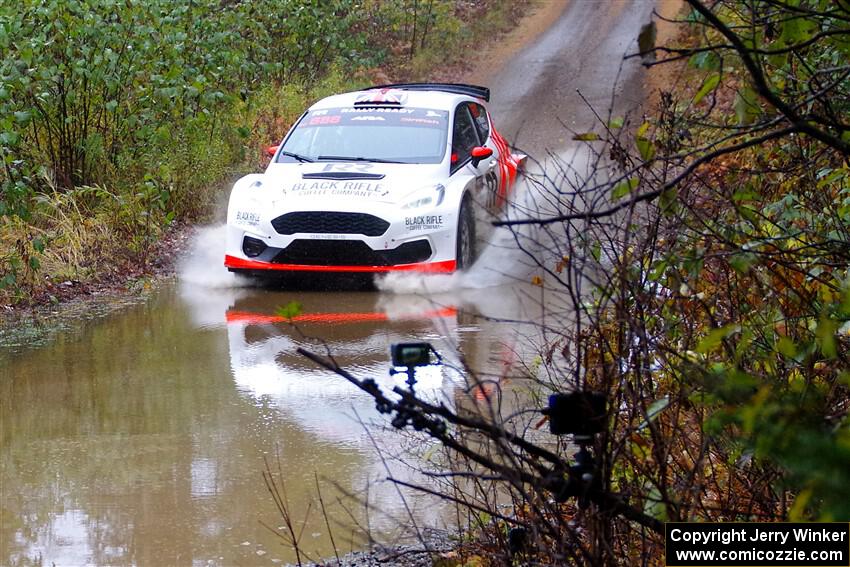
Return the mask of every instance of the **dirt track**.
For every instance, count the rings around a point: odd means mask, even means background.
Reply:
[[[594,111],[606,118],[614,96],[614,115],[635,114],[640,115],[642,102],[646,99],[643,68],[637,58],[623,60],[624,55],[638,51],[636,40],[643,25],[651,21],[653,9],[658,3],[663,7],[671,3],[648,0],[569,0],[564,10],[563,3],[554,3],[541,7],[542,16],[551,17],[560,12],[557,21],[529,45],[512,56],[499,71],[493,74],[488,82],[492,90],[492,112],[498,121],[497,126],[516,146],[535,156],[543,156],[546,150],[560,150],[572,138],[571,131],[580,132],[599,128]],[[472,78],[485,78],[473,72]],[[535,21],[533,15],[527,25]]]

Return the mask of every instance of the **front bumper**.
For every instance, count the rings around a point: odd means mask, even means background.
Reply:
[[[404,271],[431,273],[450,273],[456,271],[456,260],[429,262],[424,262],[409,264],[366,266],[368,265],[331,265],[309,264],[286,264],[258,261],[225,255],[224,264],[231,272],[254,272],[258,271],[275,272],[317,272],[340,273],[382,273]]]
[[[245,213],[237,210],[228,223],[224,264],[230,271],[247,273],[268,272],[276,273],[291,272],[380,273],[398,271],[449,273],[456,270],[455,246],[456,216],[452,209],[400,216],[397,208],[376,206],[367,215],[363,208],[350,208],[345,211],[311,212],[307,210],[282,212],[269,218],[261,218],[260,214],[249,216],[250,224],[244,223]],[[363,217],[372,217],[368,223],[362,224]]]

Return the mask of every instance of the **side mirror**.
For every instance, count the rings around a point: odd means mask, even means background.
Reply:
[[[265,151],[268,156],[273,157],[276,153],[279,147],[278,145],[273,145],[275,146],[270,146],[266,147]]]
[[[479,163],[484,159],[488,158],[493,155],[493,149],[483,146],[479,146],[475,147],[471,150],[471,159],[473,167],[478,167]]]

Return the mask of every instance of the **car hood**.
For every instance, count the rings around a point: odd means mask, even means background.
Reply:
[[[284,198],[290,203],[304,203],[316,201],[354,201],[362,203],[399,203],[420,189],[445,181],[447,176],[441,165],[403,164],[389,164],[350,162],[345,163],[321,162],[320,163],[272,164],[264,174],[250,177],[254,178],[253,183],[259,181],[263,191],[270,199]]]

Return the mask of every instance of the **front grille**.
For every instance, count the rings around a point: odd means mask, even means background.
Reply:
[[[342,266],[386,266],[416,263],[426,261],[433,253],[428,241],[424,239],[405,243],[394,249],[374,251],[363,241],[315,240],[296,239],[291,244],[276,255],[271,262],[284,264]]]
[[[362,213],[342,212],[312,212],[308,211],[288,213],[273,219],[270,223],[279,234],[288,235],[299,233],[347,234],[360,234],[366,236],[375,237],[384,234],[391,224],[382,219],[372,215]]]

